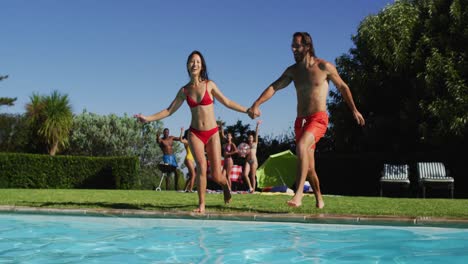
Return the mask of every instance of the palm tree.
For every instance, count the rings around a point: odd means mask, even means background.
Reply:
[[[26,114],[32,129],[36,132],[39,137],[47,146],[50,155],[54,156],[58,152],[60,148],[64,148],[68,144],[69,134],[72,124],[73,116],[67,95],[61,95],[58,91],[54,91],[50,96],[41,96],[37,94],[33,94],[30,98],[31,102],[26,105]]]

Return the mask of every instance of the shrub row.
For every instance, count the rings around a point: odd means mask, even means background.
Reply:
[[[33,154],[11,153],[0,153],[0,188],[77,188],[104,189],[131,189],[138,188],[139,184],[138,174],[139,162],[138,157],[95,157],[73,156],[54,156]]]

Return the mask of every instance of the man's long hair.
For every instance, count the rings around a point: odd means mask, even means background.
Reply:
[[[315,52],[315,51],[312,40],[311,36],[306,32],[296,32],[295,34],[294,32],[293,38],[298,37],[296,36],[301,36],[302,38],[302,44],[306,46],[307,47],[309,47],[308,51],[311,56],[316,57]]]
[[[201,59],[202,64],[202,68],[200,74],[201,81],[207,81],[209,80],[207,67],[206,64],[205,60],[203,56],[199,51],[196,50],[189,54],[186,65],[188,66],[189,63],[191,59],[194,55],[199,55]],[[190,71],[187,66],[187,70],[190,78]]]

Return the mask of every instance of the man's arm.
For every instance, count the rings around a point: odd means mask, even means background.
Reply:
[[[182,138],[182,136],[179,137],[171,136],[174,141],[179,141],[180,142]]]
[[[158,144],[162,143],[161,142],[160,134],[161,134],[159,130],[156,132],[156,139]]]
[[[330,63],[326,62],[328,63],[325,63],[325,69],[327,72],[328,76],[327,76],[333,83],[340,92],[348,106],[352,112],[354,117],[357,122],[361,126],[365,124],[365,121],[363,117],[356,107],[349,87],[348,86],[342,79],[339,75],[337,70],[335,66],[334,66]]]
[[[282,89],[288,86],[292,81],[292,70],[290,66],[282,75],[267,88],[265,89],[259,97],[252,105],[248,110],[248,113],[251,118],[254,118],[260,116],[260,112],[259,109],[260,105],[269,100],[276,92],[277,91]]]

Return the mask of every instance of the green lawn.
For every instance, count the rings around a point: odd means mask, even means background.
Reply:
[[[299,208],[290,208],[284,203],[291,197],[284,195],[238,194],[233,194],[233,201],[228,205],[224,205],[222,194],[207,194],[207,213],[250,213],[314,215],[322,214],[331,215],[376,216],[421,217],[439,217],[468,219],[468,199],[426,199],[404,198],[359,197],[341,196],[325,196],[326,207],[320,210],[315,208],[315,198],[307,195],[303,200],[303,206]],[[10,205],[46,208],[131,209],[148,210],[170,212],[191,211],[197,207],[198,198],[196,193],[183,193],[171,191],[164,192],[129,190],[118,190],[36,189],[0,189],[0,205]]]

